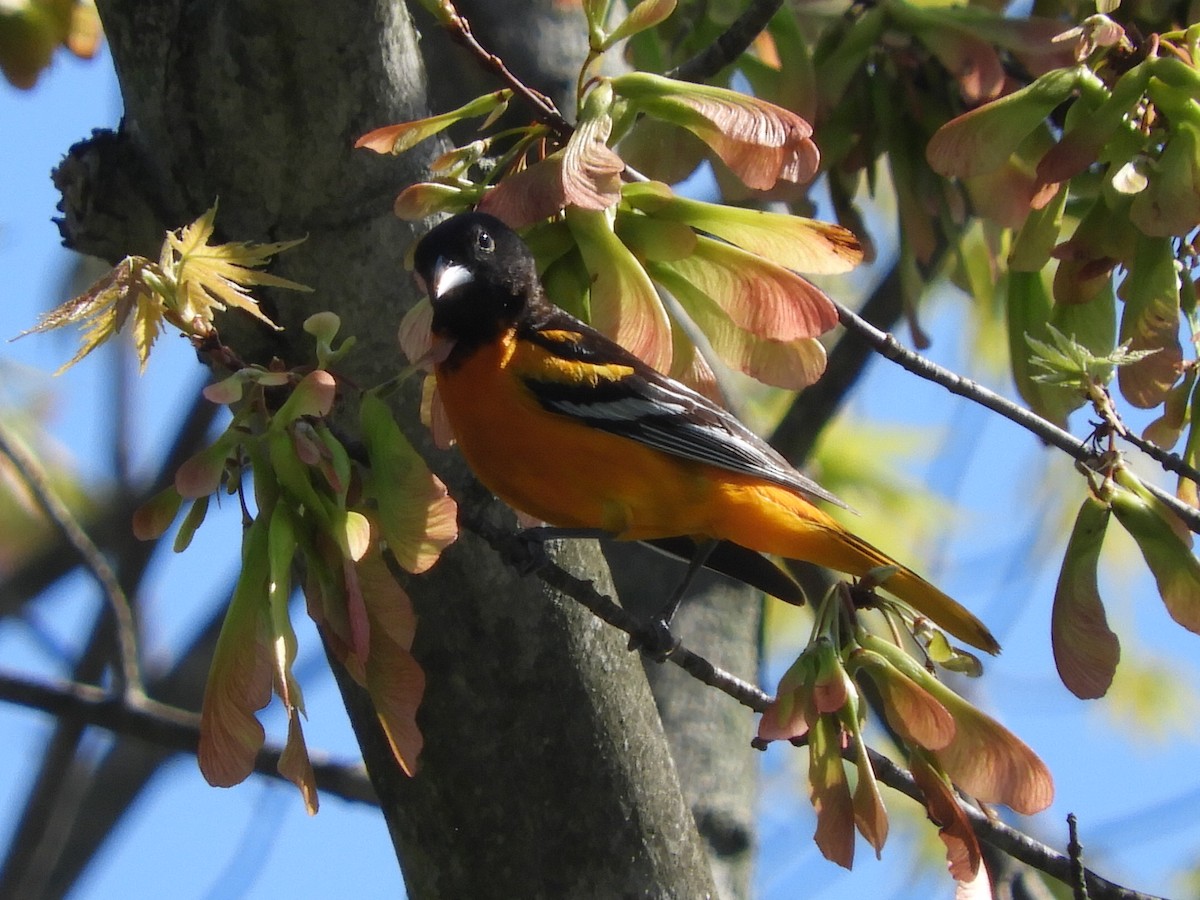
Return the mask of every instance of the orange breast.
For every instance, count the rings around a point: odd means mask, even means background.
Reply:
[[[512,334],[477,351],[457,369],[437,371],[438,388],[460,448],[478,478],[496,494],[524,512],[561,527],[602,529],[629,539],[707,532],[712,486],[703,466],[672,457],[625,438],[600,431],[566,416],[545,411],[515,373],[538,366],[543,349],[518,341]]]

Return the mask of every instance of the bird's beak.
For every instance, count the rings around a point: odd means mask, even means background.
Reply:
[[[469,283],[473,280],[473,272],[465,266],[453,262],[443,257],[438,257],[433,268],[431,283],[429,287],[431,300],[436,301],[444,296],[455,287]]]

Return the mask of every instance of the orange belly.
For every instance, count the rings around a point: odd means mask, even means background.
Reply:
[[[522,365],[515,339],[511,336],[480,348],[453,371],[441,366],[437,373],[438,387],[459,447],[475,474],[488,488],[516,508],[556,526],[605,530],[627,539],[708,533],[712,487],[703,465],[686,462],[543,409],[533,395],[506,369]],[[520,352],[541,352],[520,344]]]

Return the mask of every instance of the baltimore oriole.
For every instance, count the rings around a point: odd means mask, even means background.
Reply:
[[[493,216],[466,212],[437,225],[417,245],[413,262],[433,305],[432,332],[441,349],[434,370],[439,394],[460,449],[478,478],[493,492],[519,510],[559,527],[603,531],[627,540],[689,539],[701,543],[709,538],[779,557],[808,561],[858,577],[881,565],[898,567],[883,587],[958,638],[989,652],[998,652],[998,642],[975,616],[936,587],[847,530],[812,502],[815,498],[838,502],[719,405],[649,366],[594,329],[552,304],[545,296],[531,252],[518,235]]]

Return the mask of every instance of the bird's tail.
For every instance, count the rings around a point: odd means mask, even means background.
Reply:
[[[717,525],[715,535],[762,552],[812,563],[858,577],[882,566],[894,566],[897,570],[882,584],[883,588],[954,636],[978,648],[993,654],[999,652],[999,644],[984,624],[966,608],[907,567],[903,566],[864,540],[849,532],[831,517],[802,497],[784,488],[760,484],[740,488],[727,497],[725,520]]]

